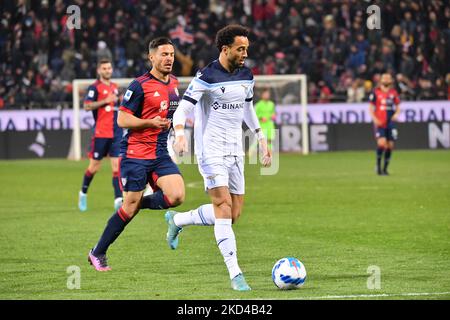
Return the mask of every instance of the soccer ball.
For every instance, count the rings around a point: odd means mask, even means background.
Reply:
[[[272,277],[273,281],[278,288],[283,290],[294,289],[300,288],[304,283],[306,279],[306,270],[304,266],[297,258],[291,257],[286,257],[277,261],[274,266],[272,270]]]

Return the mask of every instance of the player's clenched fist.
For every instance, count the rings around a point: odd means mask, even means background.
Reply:
[[[106,100],[104,100],[106,104],[109,104],[113,102],[116,103],[118,102],[118,96],[116,94],[112,93],[111,93],[104,99]]]
[[[149,119],[149,123],[151,128],[161,129],[163,130],[167,130],[170,128],[171,122],[169,119],[165,118],[161,118],[160,116],[156,116],[155,118],[151,119]]]

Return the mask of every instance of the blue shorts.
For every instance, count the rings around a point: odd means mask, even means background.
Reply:
[[[100,138],[92,137],[91,143],[90,150],[88,154],[89,158],[96,160],[102,160],[105,156],[109,155],[111,157],[118,157],[120,153],[120,137],[108,138]]]
[[[377,139],[380,138],[386,138],[387,141],[393,141],[397,140],[398,133],[396,128],[392,126],[385,128],[379,128],[381,127],[376,128],[376,134],[375,134]]]
[[[120,163],[120,173],[122,190],[126,192],[130,191],[135,192],[144,190],[146,188],[146,184],[149,182],[154,191],[159,189],[156,184],[159,177],[174,174],[181,174],[176,164],[172,160],[170,156],[166,155],[153,160],[148,160],[128,158],[121,158]]]

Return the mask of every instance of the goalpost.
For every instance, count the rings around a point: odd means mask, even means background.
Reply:
[[[276,106],[285,105],[293,105],[299,107],[302,132],[302,154],[309,154],[309,133],[307,111],[307,77],[303,74],[298,75],[259,75],[255,76],[254,104],[256,103],[260,93],[264,88],[271,88],[271,98],[275,103]],[[81,120],[81,115],[87,116],[86,112],[82,110],[83,99],[85,95],[87,87],[93,83],[96,79],[76,79],[72,81],[73,89],[73,131],[69,158],[75,160],[81,160],[83,147],[87,147],[88,139],[86,134],[81,134],[87,130],[82,131]],[[132,78],[115,78],[111,80],[118,85],[120,94],[123,94],[128,86],[134,79]],[[181,97],[192,79],[192,77],[179,77],[179,92]]]

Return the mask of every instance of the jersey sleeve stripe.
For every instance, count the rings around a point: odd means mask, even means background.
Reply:
[[[191,81],[195,82],[196,85],[199,85],[209,89],[221,86],[233,84],[232,85],[240,84],[249,85],[254,85],[254,80],[233,80],[220,82],[214,83],[209,83],[203,80],[198,78],[195,78]]]
[[[196,105],[197,102],[198,101],[188,96],[184,95],[183,94],[183,98],[181,98],[187,101],[188,101],[194,105]]]
[[[124,106],[120,106],[119,109],[121,111],[123,111],[129,113],[129,114],[133,114],[133,111]]]
[[[251,98],[247,98],[246,97],[245,102],[249,102],[253,100],[253,97],[249,97]]]
[[[208,88],[211,86],[211,85],[205,81],[201,80],[203,79],[197,78],[193,78],[192,82],[195,82],[197,86],[198,85]]]

